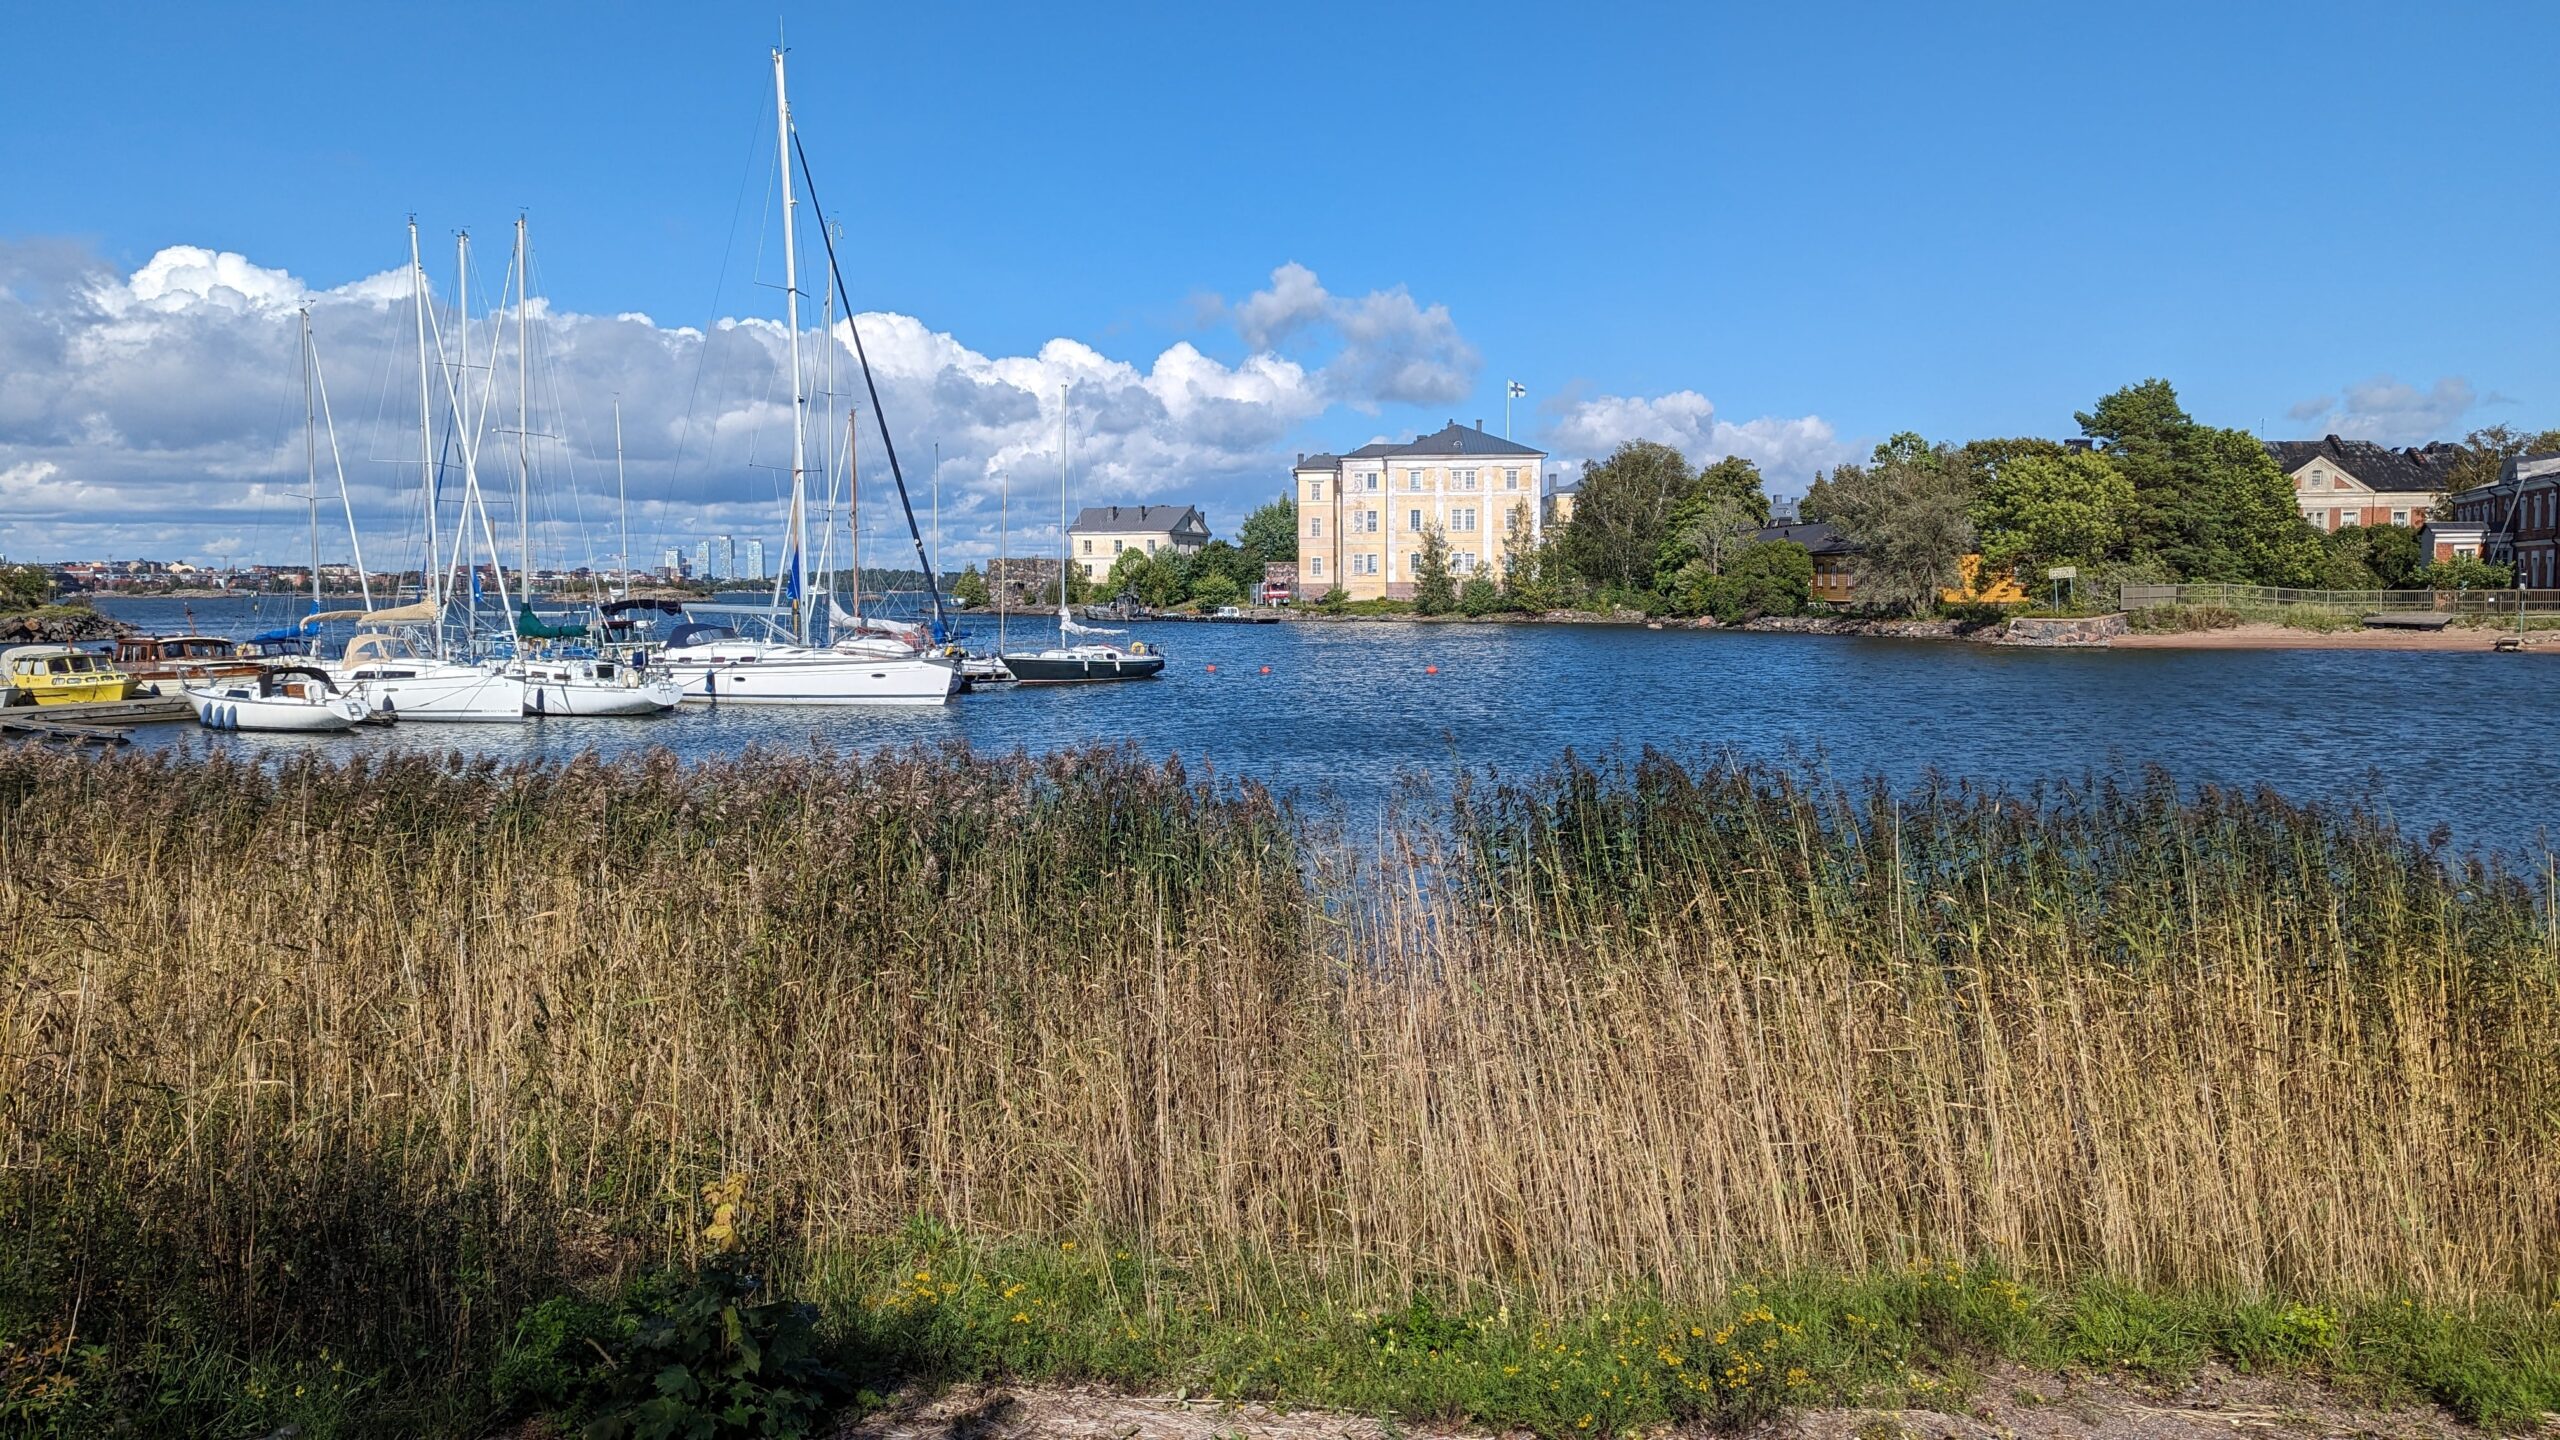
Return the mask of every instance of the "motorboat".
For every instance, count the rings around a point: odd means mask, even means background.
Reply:
[[[688,702],[790,705],[938,705],[946,703],[959,685],[958,663],[942,655],[872,655],[744,637],[725,627],[690,622],[675,629],[659,656]]]
[[[527,715],[527,682],[495,666],[443,660],[419,654],[400,633],[388,630],[364,629],[351,637],[341,658],[326,670],[342,686],[362,685],[375,711],[401,720],[444,723],[519,723]]]
[[[342,690],[328,673],[312,665],[286,665],[261,668],[248,675],[202,675],[183,685],[182,690],[202,725],[213,729],[264,732],[321,733],[349,731],[371,718],[372,704],[361,686]]]
[[[525,685],[524,712],[537,716],[629,717],[659,715],[675,710],[684,698],[682,688],[672,676],[630,659],[608,656],[586,657],[536,657],[521,660],[509,669]]]
[[[1140,640],[1125,648],[1111,643],[1083,643],[1001,656],[1002,663],[1013,679],[1024,684],[1074,683],[1145,679],[1157,676],[1165,669],[1166,657]]]
[[[130,677],[100,655],[68,645],[23,645],[0,651],[0,672],[5,672],[11,702],[45,706],[124,699]]]
[[[240,642],[200,633],[126,637],[118,641],[114,660],[137,686],[173,685],[180,688],[209,680],[256,676],[261,667],[258,657],[243,653]]]

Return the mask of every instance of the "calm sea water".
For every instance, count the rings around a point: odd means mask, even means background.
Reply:
[[[2162,765],[2183,781],[2268,786],[2299,799],[2370,801],[2416,832],[2448,824],[2460,845],[2537,849],[2560,804],[2560,753],[2540,740],[2555,669],[2513,656],[2370,652],[2045,651],[1944,643],[1582,626],[1362,624],[1140,624],[1130,630],[1171,653],[1167,676],[1155,682],[1047,689],[989,688],[929,712],[690,706],[657,721],[548,719],[501,727],[410,725],[340,737],[223,736],[182,725],[141,729],[138,744],[265,752],[452,751],[510,759],[622,754],[660,745],[686,755],[723,755],[752,744],[852,748],[961,741],[988,751],[1126,741],[1362,814],[1415,777],[1543,768],[1569,746],[1589,755],[1651,747],[1817,766],[1844,780],[1879,774],[1904,784],[1930,771],[2015,786]],[[182,602],[209,632],[247,633],[287,618],[237,601]],[[103,607],[148,628],[178,627],[182,601],[128,600]],[[971,645],[993,648],[992,624]]]

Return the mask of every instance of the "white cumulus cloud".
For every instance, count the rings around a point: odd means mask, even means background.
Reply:
[[[1622,442],[1647,439],[1675,447],[1693,463],[1702,465],[1727,456],[1741,456],[1755,462],[1773,481],[1801,486],[1816,470],[1838,464],[1854,454],[1828,422],[1815,415],[1797,417],[1765,416],[1738,423],[1723,419],[1710,399],[1697,391],[1686,389],[1656,396],[1599,396],[1569,401],[1548,425],[1549,446],[1569,466],[1603,459]]]
[[[62,241],[0,243],[0,553],[27,558],[141,554],[208,561],[289,558],[302,552],[306,517],[300,313],[307,308],[368,564],[415,565],[424,541],[415,334],[409,273],[401,267],[327,287],[227,251],[172,245],[127,274]],[[951,565],[993,552],[1000,476],[1010,477],[1016,547],[1054,543],[1061,403],[1072,412],[1074,504],[1169,498],[1203,502],[1222,531],[1285,484],[1290,433],[1335,409],[1457,398],[1479,363],[1443,306],[1419,304],[1402,289],[1336,297],[1302,266],[1281,266],[1271,286],[1229,312],[1232,362],[1184,340],[1148,357],[1114,356],[1076,338],[1053,338],[1029,354],[987,354],[913,316],[874,311],[836,324],[831,393],[810,436],[813,469],[842,454],[848,405],[859,397],[864,520],[876,562],[905,558],[904,521],[892,519],[886,457],[848,345],[857,322],[921,512],[938,477]],[[531,527],[540,564],[611,564],[617,533],[613,403],[620,401],[635,560],[715,532],[777,540],[790,451],[786,332],[773,319],[727,319],[699,328],[662,326],[645,313],[583,314],[532,301]],[[467,433],[501,533],[515,532],[515,313],[476,296],[466,369],[454,383],[478,417]],[[442,368],[431,382],[432,460],[459,485],[459,452]],[[438,354],[457,359],[465,343],[440,292]],[[813,387],[823,383],[830,347],[814,327],[803,341]],[[319,449],[325,523],[338,502],[327,439]],[[345,554],[342,519],[323,538],[331,555]]]

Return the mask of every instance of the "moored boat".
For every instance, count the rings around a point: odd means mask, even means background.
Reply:
[[[677,708],[683,698],[682,687],[670,676],[627,659],[600,657],[529,658],[510,668],[525,686],[524,711],[535,716],[631,717],[664,714]]]
[[[0,672],[4,672],[12,702],[44,706],[124,699],[129,682],[129,676],[99,655],[67,645],[27,645],[0,651]]]
[[[183,634],[125,637],[117,642],[115,661],[136,686],[175,685],[182,688],[191,683],[256,675],[261,667],[255,654],[244,654],[242,643],[213,635]]]
[[[325,671],[305,664],[261,668],[246,676],[203,677],[182,691],[195,709],[199,722],[209,728],[260,732],[321,733],[349,731],[369,719],[371,703],[360,687],[343,691]]]
[[[1105,643],[1086,643],[1000,657],[1004,666],[1014,680],[1026,684],[1071,683],[1145,679],[1162,673],[1166,657],[1150,649],[1144,642],[1135,642],[1127,648]]]

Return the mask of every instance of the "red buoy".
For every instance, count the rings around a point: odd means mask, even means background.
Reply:
[[[1260,666],[1260,674],[1267,675],[1271,673],[1271,667],[1267,665]]]
[[[1216,664],[1210,664],[1205,667],[1208,673],[1215,673],[1217,669]]]
[[[1431,675],[1439,674],[1437,665],[1427,665],[1425,669],[1425,673]]]

